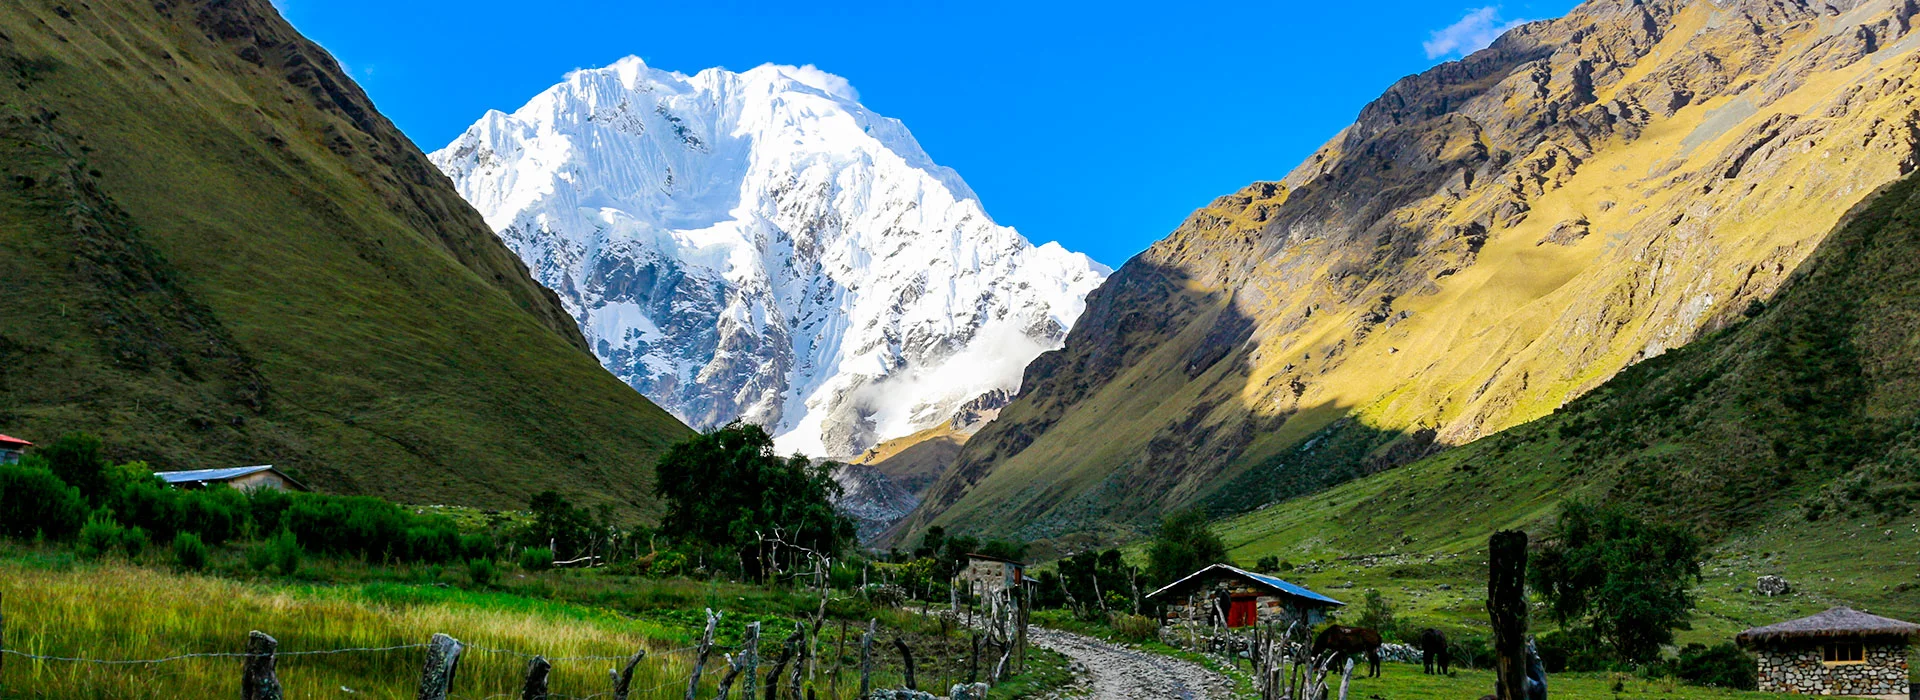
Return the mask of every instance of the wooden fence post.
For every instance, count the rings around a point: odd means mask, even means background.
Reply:
[[[789,674],[789,681],[790,695],[793,700],[800,700],[802,696],[802,687],[801,682],[803,671],[806,666],[809,653],[809,646],[806,626],[801,622],[797,621],[795,631],[788,641],[794,645],[794,651],[798,656],[793,665]]]
[[[549,700],[548,684],[552,667],[551,663],[542,656],[537,655],[529,662],[521,700]]]
[[[719,685],[715,696],[716,700],[726,700],[730,695],[732,685],[743,672],[747,675],[748,681],[742,697],[752,700],[753,696],[752,681],[755,671],[752,658],[757,652],[759,628],[759,622],[748,624],[738,656],[729,660],[729,671],[723,678]]]
[[[699,645],[695,665],[691,674],[686,692],[684,696],[685,700],[695,700],[698,689],[698,685],[706,663],[711,653],[715,631],[720,615],[706,608],[706,622],[702,639]]]
[[[765,700],[776,700],[779,693],[781,675],[799,645],[803,641],[804,627],[797,621],[795,631],[783,642],[781,654],[772,670],[766,678]]]
[[[915,678],[915,668],[913,656],[909,648],[900,636],[894,636],[893,644],[902,656],[904,668],[905,683],[907,690],[917,690],[917,684]]]
[[[639,663],[643,660],[647,653],[646,649],[641,649],[629,659],[624,668],[619,670],[609,669],[612,685],[613,696],[615,700],[627,700],[633,675]]]
[[[243,667],[242,694],[243,700],[283,700],[283,691],[275,672],[276,662],[277,640],[259,631],[251,631],[248,638],[246,660]]]
[[[861,648],[860,680],[860,698],[865,699],[871,692],[872,643],[875,631],[876,620],[870,619],[869,626],[863,637]]]
[[[464,647],[460,642],[446,634],[436,633],[432,638],[428,646],[426,661],[422,675],[417,700],[447,700],[457,669],[458,662]]]
[[[747,667],[740,673],[747,673],[747,686],[739,688],[739,696],[745,700],[753,700],[753,684],[760,679],[760,623],[748,623],[747,628],[747,640],[741,649],[741,654],[747,655]]]
[[[1527,696],[1527,665],[1525,637],[1528,613],[1525,592],[1528,537],[1523,531],[1501,531],[1493,534],[1489,542],[1489,577],[1487,606],[1493,631],[1493,644],[1496,655],[1496,697],[1500,700],[1525,700]]]

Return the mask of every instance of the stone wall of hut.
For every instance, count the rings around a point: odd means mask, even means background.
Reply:
[[[1854,696],[1909,697],[1909,672],[1906,643],[1878,642],[1865,645],[1864,663],[1829,664],[1823,661],[1823,649],[1819,643],[1774,645],[1755,650],[1758,661],[1758,689],[1764,692]]]

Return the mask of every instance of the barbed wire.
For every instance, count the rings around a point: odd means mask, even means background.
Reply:
[[[257,655],[245,652],[211,652],[189,653],[151,659],[99,659],[43,655],[12,649],[0,649],[0,653],[39,661],[81,663],[104,665],[150,665],[197,658],[249,658]],[[429,644],[418,643],[383,647],[369,647],[282,652],[271,654],[277,657],[326,655],[350,653],[371,653],[426,648]]]

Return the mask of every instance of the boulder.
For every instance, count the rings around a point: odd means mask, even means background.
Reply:
[[[1782,577],[1775,575],[1764,575],[1757,579],[1755,590],[1762,596],[1771,597],[1790,593],[1792,589],[1789,583]]]

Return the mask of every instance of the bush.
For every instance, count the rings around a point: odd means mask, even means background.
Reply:
[[[1157,638],[1158,632],[1158,624],[1150,617],[1116,612],[1109,615],[1109,624],[1118,637],[1126,641],[1137,643],[1151,641]]]
[[[1550,673],[1559,673],[1568,671],[1585,672],[1614,670],[1615,665],[1606,655],[1600,644],[1596,634],[1589,628],[1577,628],[1570,630],[1555,630],[1536,637],[1536,647],[1546,671]]]
[[[273,554],[268,542],[260,542],[246,550],[246,561],[250,569],[263,574],[269,572],[273,565]]]
[[[519,557],[520,568],[529,571],[538,571],[550,568],[555,560],[553,550],[546,548],[529,548],[522,551]]]
[[[123,536],[121,527],[112,517],[110,513],[97,512],[88,519],[80,532],[76,549],[82,557],[97,558],[119,547]]]
[[[459,538],[460,552],[463,557],[469,559],[493,559],[497,553],[495,544],[491,535],[483,532],[463,535]]]
[[[1690,684],[1743,690],[1755,690],[1757,686],[1756,660],[1733,643],[1729,642],[1710,647],[1697,643],[1689,644],[1683,648],[1673,666],[1674,674]]]
[[[469,560],[467,570],[473,585],[479,587],[488,587],[497,577],[497,569],[493,561],[487,558],[478,558]]]
[[[107,496],[107,461],[101,455],[102,443],[99,438],[83,433],[70,433],[59,438],[52,444],[38,450],[37,455],[46,462],[53,474],[79,491],[80,495],[92,503],[100,503]]]
[[[282,575],[291,576],[298,572],[304,553],[296,538],[290,530],[282,530],[278,534],[265,543],[273,565]]]
[[[1258,559],[1255,565],[1255,571],[1259,573],[1272,574],[1280,571],[1280,563],[1278,557],[1269,555]]]
[[[0,465],[0,533],[23,539],[44,536],[53,539],[66,539],[79,531],[87,517],[87,508],[79,492],[61,481],[35,456],[30,456],[16,464]]]
[[[191,533],[181,532],[173,539],[172,548],[174,556],[179,567],[188,571],[200,571],[205,569],[209,556],[208,548],[201,538]]]
[[[130,558],[136,559],[141,556],[150,545],[151,541],[148,533],[145,529],[135,526],[123,531],[120,544],[126,555]]]
[[[1375,630],[1384,638],[1397,638],[1399,627],[1399,621],[1392,605],[1378,589],[1367,589],[1364,594],[1363,604],[1357,622],[1358,626]]]
[[[649,566],[647,574],[657,578],[671,577],[679,574],[685,570],[688,560],[684,554],[672,551],[657,553]]]

